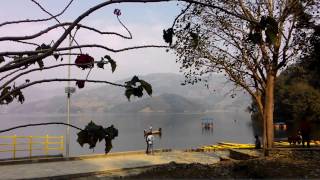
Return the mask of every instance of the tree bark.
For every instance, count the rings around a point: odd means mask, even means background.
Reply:
[[[274,133],[273,122],[274,102],[274,93],[275,77],[275,73],[273,73],[272,71],[267,73],[267,79],[265,97],[264,116],[263,115],[264,129],[264,148],[271,148],[273,147]]]

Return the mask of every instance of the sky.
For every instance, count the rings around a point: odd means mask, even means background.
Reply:
[[[89,25],[104,31],[114,31],[126,35],[128,34],[117,21],[116,16],[112,13],[115,8],[120,9],[122,13],[120,17],[122,21],[131,31],[133,36],[133,40],[125,40],[118,37],[101,35],[87,30],[80,30],[77,34],[76,40],[81,44],[92,44],[99,43],[115,49],[139,45],[166,45],[162,37],[162,30],[169,28],[172,24],[174,19],[181,10],[181,6],[177,6],[177,2],[166,2],[164,3],[124,3],[111,5],[101,9],[92,14],[85,19],[82,24]],[[143,75],[153,73],[179,73],[179,64],[175,63],[176,57],[172,52],[167,53],[165,49],[147,49],[135,50],[119,53],[112,53],[96,48],[89,48],[82,51],[89,54],[97,60],[104,55],[108,54],[116,61],[118,66],[115,72],[111,73],[110,68],[100,69],[95,68],[92,72],[89,79],[97,79],[101,80],[114,81],[136,75]],[[0,18],[0,22],[24,19],[44,18],[49,16],[38,8],[32,1],[22,0],[11,0],[3,2],[0,7],[1,14]],[[0,36],[14,36],[29,35],[56,23],[53,19],[52,21],[47,22],[33,23],[27,23],[16,25],[11,25],[0,27]],[[62,22],[67,21],[72,21],[89,8],[104,1],[92,0],[88,1],[80,0],[75,0],[68,10],[58,19]],[[37,79],[58,77],[67,78],[67,68],[61,68],[59,69],[35,73],[24,77],[21,81],[25,79],[35,80]],[[40,2],[50,13],[55,14],[61,11],[67,3],[67,0],[41,0]],[[39,43],[46,43],[56,39],[63,33],[63,29],[61,29],[48,33],[33,41]],[[0,42],[1,51],[11,51],[34,48],[32,47],[15,43]],[[75,78],[85,78],[87,71],[82,71],[76,68],[71,68],[71,76]],[[51,64],[57,63],[53,58],[47,58],[44,63]],[[54,86],[66,86],[62,84],[57,85],[53,83]],[[46,84],[46,88],[53,86]],[[74,56],[70,62],[74,61]],[[65,63],[67,58],[64,57]],[[72,52],[79,52],[75,50]]]

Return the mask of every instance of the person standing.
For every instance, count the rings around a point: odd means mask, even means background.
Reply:
[[[307,143],[307,147],[310,148],[310,144],[311,136],[310,138],[311,130],[311,126],[309,121],[307,120],[303,120],[305,121],[300,122],[300,130],[302,138],[302,146],[305,147],[305,142]]]
[[[261,142],[258,135],[255,135],[255,149],[261,149]]]
[[[154,137],[151,133],[147,135],[147,154],[151,153],[152,155],[153,153],[153,149]]]
[[[149,147],[147,138],[149,134],[145,128],[144,130],[144,136],[146,144],[146,153],[147,155],[149,151]]]

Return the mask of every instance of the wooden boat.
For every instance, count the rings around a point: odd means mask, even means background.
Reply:
[[[151,131],[152,132],[145,130],[144,131],[144,137],[145,137],[150,134],[155,135],[157,135],[161,137],[162,133],[162,128],[157,129],[159,130]]]

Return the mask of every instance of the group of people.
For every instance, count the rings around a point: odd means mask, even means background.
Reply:
[[[289,136],[288,137],[288,141],[290,145],[300,144],[301,143],[303,148],[304,146],[305,148],[305,143],[307,147],[310,148],[311,134],[311,123],[308,121],[301,121],[299,125],[299,128],[297,129],[297,133],[293,135]],[[256,149],[260,149],[261,147],[261,143],[260,139],[258,135],[255,135],[255,147]]]
[[[298,128],[297,133],[292,135],[288,136],[288,141],[290,145],[301,144],[302,144],[303,147],[305,147],[305,143],[308,148],[310,147],[311,135],[311,125],[309,121],[301,121],[299,125],[299,130]]]

